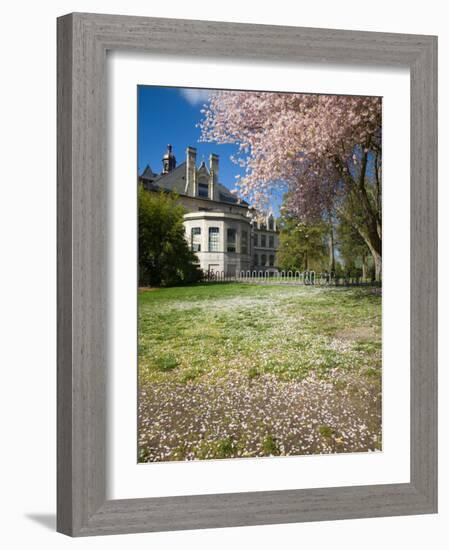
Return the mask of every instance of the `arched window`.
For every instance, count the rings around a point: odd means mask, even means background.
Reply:
[[[270,255],[269,258],[269,264],[271,267],[274,266],[274,255]]]
[[[267,258],[268,257],[264,254],[262,254],[261,259],[261,264],[262,266],[266,266]]]

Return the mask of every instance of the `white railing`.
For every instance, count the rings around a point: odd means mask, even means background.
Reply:
[[[238,282],[264,284],[326,286],[352,286],[373,285],[380,286],[380,283],[368,278],[346,276],[344,277],[338,277],[328,272],[323,272],[317,273],[311,270],[300,272],[301,271],[283,270],[279,271],[245,270],[237,271],[233,274],[222,271],[211,270],[204,273],[203,282]]]

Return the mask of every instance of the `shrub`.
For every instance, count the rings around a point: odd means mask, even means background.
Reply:
[[[176,196],[164,192],[152,193],[139,186],[138,195],[139,262],[139,285],[144,286],[170,286],[195,282],[201,278],[201,271],[197,265],[196,257],[189,247],[185,235],[185,231],[183,223],[184,208],[178,201]]]
[[[276,440],[272,435],[267,435],[264,439],[262,443],[262,449],[265,455],[279,455],[279,449]]]
[[[327,438],[331,438],[334,432],[333,431],[330,427],[325,425],[321,425],[320,427],[319,425],[319,432],[321,436]]]

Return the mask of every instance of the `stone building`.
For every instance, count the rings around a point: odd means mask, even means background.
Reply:
[[[168,191],[176,192],[187,212],[184,217],[187,240],[198,258],[201,269],[205,271],[223,272],[227,275],[233,275],[237,272],[250,270],[276,272],[276,253],[278,246],[278,234],[274,217],[270,214],[264,223],[254,221],[250,214],[250,205],[243,200],[239,201],[227,188],[219,182],[219,155],[210,154],[208,168],[203,160],[198,167],[196,156],[196,149],[192,147],[186,148],[186,161],[178,165],[171,145],[168,145],[167,150],[162,159],[163,168],[161,174],[155,174],[148,164],[138,179],[145,189],[151,192]]]

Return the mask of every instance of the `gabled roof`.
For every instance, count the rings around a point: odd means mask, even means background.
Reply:
[[[147,164],[147,165],[142,173],[140,177],[143,179],[154,180],[157,175],[158,174],[153,173],[153,172],[149,164]]]
[[[202,161],[200,166],[198,170],[197,169],[198,174],[205,174],[209,175],[209,172],[206,166],[204,161]]]
[[[153,190],[161,189],[175,192],[180,195],[185,195],[186,177],[186,162],[184,162],[166,174],[163,173],[158,175],[153,174],[148,164],[141,176],[142,179],[151,180],[151,185],[148,187]],[[237,204],[239,201],[230,191],[227,187],[219,183],[218,185],[219,199],[222,202],[233,204]],[[153,175],[153,177],[146,176],[147,168]],[[241,199],[240,204],[248,206],[247,202]]]

